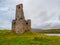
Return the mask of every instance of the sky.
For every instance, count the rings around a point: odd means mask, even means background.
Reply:
[[[31,24],[32,22],[31,26],[32,28],[43,29],[47,29],[56,28],[60,28],[60,0],[0,0],[0,29],[11,29],[12,25],[12,20],[16,18],[15,17],[16,12],[15,14],[16,9],[16,5],[22,3],[24,7],[23,6],[24,11],[24,15],[26,20],[29,19],[31,19]]]

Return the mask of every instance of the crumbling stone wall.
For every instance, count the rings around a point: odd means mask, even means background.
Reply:
[[[12,31],[15,32],[14,29],[15,31],[15,20],[13,20],[12,23]]]
[[[27,20],[26,22],[24,15],[23,8],[23,4],[20,4],[16,6],[16,16],[15,20],[12,21],[12,31],[18,34],[21,34],[25,32],[26,31],[30,31],[31,29],[31,20]]]
[[[31,29],[31,20],[27,20],[26,23],[27,32],[28,31],[32,30]]]

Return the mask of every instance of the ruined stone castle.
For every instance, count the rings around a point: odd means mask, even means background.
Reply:
[[[16,5],[16,15],[15,20],[12,21],[12,31],[18,34],[21,34],[27,31],[30,31],[31,29],[31,20],[30,19],[26,20],[25,19],[23,9],[23,4],[18,4],[20,5]]]

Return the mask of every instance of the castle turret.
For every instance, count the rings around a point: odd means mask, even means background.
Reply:
[[[31,20],[27,20],[26,22],[24,15],[23,8],[23,4],[20,4],[16,6],[16,15],[15,20],[12,21],[12,31],[18,34],[21,34],[25,32],[26,31],[30,31],[31,29]]]
[[[17,20],[24,19],[25,19],[24,16],[23,8],[23,4],[20,4],[16,6],[16,18]]]

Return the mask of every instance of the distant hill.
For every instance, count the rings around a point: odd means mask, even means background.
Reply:
[[[60,35],[60,29],[48,29],[44,30],[40,29],[32,29],[32,32],[36,32],[43,33],[59,33]]]
[[[41,29],[33,29],[30,31],[35,32],[39,32],[43,30]]]
[[[39,32],[41,33],[56,33],[60,34],[60,29],[46,29],[48,30],[43,30]]]

